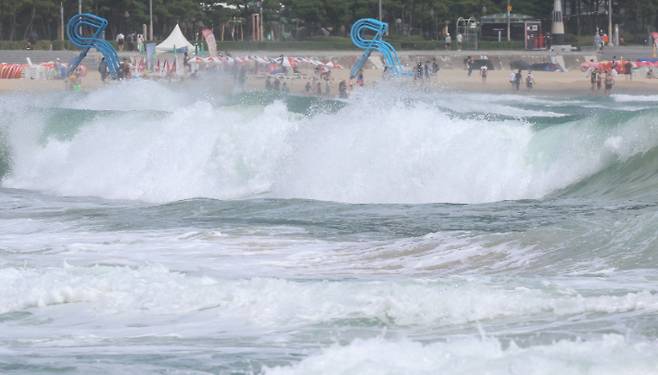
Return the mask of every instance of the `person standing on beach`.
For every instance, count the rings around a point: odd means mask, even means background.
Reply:
[[[98,71],[99,71],[102,82],[105,82],[108,75],[109,75],[109,71],[107,63],[105,59],[105,57],[103,57],[100,62],[98,66]]]
[[[119,51],[122,52],[124,49],[125,38],[124,34],[120,33],[116,35],[116,40]]]
[[[609,94],[613,87],[614,83],[614,79],[611,73],[607,72],[606,71],[605,78],[605,95],[609,95]]]
[[[423,79],[424,71],[423,66],[421,62],[418,62],[416,66],[415,71],[414,80],[421,80]]]
[[[592,93],[594,93],[596,86],[597,78],[598,74],[598,70],[596,68],[592,68],[590,73],[590,77],[591,89]]]
[[[631,61],[629,59],[624,65],[624,71],[629,80],[632,80],[633,76],[632,78],[633,70],[632,72],[633,66],[633,65]]]
[[[440,69],[440,68],[436,59],[437,58],[433,58],[432,63],[432,74],[435,75],[437,74]]]
[[[458,51],[461,51],[462,49],[463,39],[463,35],[460,33],[459,32],[456,36],[456,39]]]
[[[470,55],[466,57],[465,63],[467,70],[467,75],[470,77],[472,73],[473,67],[473,60],[471,56]]]
[[[602,87],[602,73],[601,71],[597,71],[596,82],[596,87],[597,91],[600,91]]]
[[[522,78],[522,71],[521,69],[517,69],[519,70],[515,73],[514,82],[514,88],[517,90],[515,91],[519,91]]]
[[[339,82],[338,86],[339,98],[345,99],[348,98],[347,88],[347,84],[345,80],[343,80]]]
[[[531,90],[534,86],[535,82],[534,77],[532,71],[528,71],[528,73],[526,79],[526,86],[528,90]]]
[[[451,48],[451,41],[452,41],[450,33],[448,32],[445,37],[445,48],[446,50],[450,50]]]
[[[487,80],[488,68],[486,64],[480,67],[480,73],[481,79],[483,83],[486,83]]]
[[[60,59],[58,57],[55,62],[55,70],[58,76],[58,79],[66,79],[66,69],[64,65],[65,64],[62,64]]]
[[[364,78],[363,70],[360,70],[357,76],[356,82],[358,86],[363,87],[365,83]]]

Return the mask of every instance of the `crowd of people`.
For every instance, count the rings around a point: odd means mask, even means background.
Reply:
[[[429,80],[433,76],[434,76],[439,72],[440,68],[436,58],[433,58],[432,61],[426,60],[423,64],[422,60],[418,62],[415,68],[414,75],[414,79],[418,81],[421,80]]]
[[[593,94],[600,92],[601,88],[604,87],[604,92],[607,96],[614,86],[616,74],[617,76],[616,70],[605,71],[601,69],[597,68],[593,68],[589,73],[590,82],[591,90]]]

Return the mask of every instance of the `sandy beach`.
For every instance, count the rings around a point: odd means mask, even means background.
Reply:
[[[433,89],[466,91],[473,92],[495,92],[506,93],[515,92],[509,81],[511,70],[503,69],[489,70],[487,79],[484,83],[476,69],[469,78],[465,69],[443,68],[429,80],[415,81],[411,78],[399,78],[409,82],[410,85]],[[535,87],[529,91],[523,84],[518,92],[525,93],[556,95],[591,95],[589,80],[586,74],[577,69],[572,69],[566,72],[551,72],[537,71],[533,72],[535,79]],[[624,75],[617,76],[612,93],[644,94],[658,92],[658,79],[646,79],[644,70],[636,70],[632,80]],[[31,92],[56,91],[62,91],[66,88],[62,80],[2,79],[0,83],[0,92],[16,91]],[[291,93],[296,94],[305,94],[304,86],[310,81],[315,89],[315,83],[312,79],[313,71],[309,68],[300,68],[300,75],[295,76],[289,75],[281,77],[281,81],[286,83]],[[343,69],[333,69],[331,73],[330,88],[330,97],[336,96],[338,92],[338,83],[342,80],[349,80],[349,65]],[[82,82],[83,91],[94,90],[104,86],[100,79],[99,73],[92,69],[93,65]],[[253,91],[264,90],[266,77],[262,74],[258,75],[248,74],[246,85],[247,90]],[[364,70],[365,86],[371,86],[382,80],[382,70],[369,68]],[[205,74],[222,74],[207,71]],[[322,82],[323,92],[326,85]]]

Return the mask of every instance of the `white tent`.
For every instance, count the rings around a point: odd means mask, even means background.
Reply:
[[[183,52],[184,48],[190,53],[194,52],[195,48],[185,37],[182,32],[178,24],[177,24],[168,37],[162,42],[156,46],[156,51],[160,53],[173,52],[176,50],[176,52]]]

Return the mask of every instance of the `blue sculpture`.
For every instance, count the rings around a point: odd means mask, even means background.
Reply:
[[[352,25],[351,32],[351,37],[352,41],[355,46],[364,50],[363,54],[354,64],[351,71],[351,78],[356,77],[367,61],[372,51],[376,49],[383,56],[385,64],[391,75],[398,76],[408,76],[412,74],[405,71],[401,63],[397,52],[391,44],[383,40],[383,35],[388,31],[388,24],[373,18],[365,18],[357,21]],[[362,34],[366,29],[375,32],[373,39],[365,39]]]
[[[88,13],[82,13],[74,16],[69,19],[67,26],[67,35],[71,43],[82,50],[79,56],[74,59],[69,65],[68,74],[70,75],[79,65],[86,56],[90,48],[96,48],[105,58],[108,68],[110,74],[113,79],[117,79],[119,74],[119,59],[118,55],[110,43],[101,38],[103,32],[106,28],[108,24],[107,20],[101,17]],[[83,26],[92,29],[92,35],[83,35],[82,30]]]

